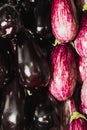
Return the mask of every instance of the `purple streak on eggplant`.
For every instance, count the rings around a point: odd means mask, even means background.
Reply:
[[[32,128],[29,130],[36,128],[36,130],[48,130],[53,127],[59,128],[60,126],[60,116],[61,108],[57,106],[59,105],[60,107],[60,105],[53,96],[49,94],[47,89],[45,88],[41,88],[43,89],[37,90],[35,93],[34,91],[30,97],[29,94],[26,101],[27,101],[25,108],[25,111],[27,116],[26,121],[27,119],[27,123],[28,121],[30,125],[29,124],[29,128]],[[28,106],[28,110],[27,108]]]
[[[47,86],[50,80],[50,71],[48,63],[40,48],[37,43],[37,40],[32,36],[30,32],[24,31],[25,32],[21,32],[18,36],[17,43],[17,63],[18,77],[19,83],[28,89],[32,89],[39,88],[43,86]]]
[[[87,130],[87,121],[86,120],[82,118],[77,118],[79,119],[76,119],[71,122],[69,127],[68,130]]]
[[[49,88],[50,93],[58,100],[62,101],[67,99],[73,95],[76,85],[77,79],[77,69],[75,57],[75,53],[74,53],[75,51],[73,47],[69,44],[60,44],[56,46],[55,46],[52,51],[51,55],[53,71],[53,76],[51,80],[51,82]]]
[[[25,96],[23,88],[20,87],[16,80],[13,81],[9,83],[11,84],[6,85],[2,90],[2,97],[1,112],[2,112],[1,115],[1,129],[4,130],[23,130],[23,120],[24,102]]]
[[[83,80],[84,82],[87,77],[87,72],[86,74],[87,70],[87,59],[83,57],[80,56],[79,55],[77,60],[78,62],[78,71],[79,81],[79,83],[80,81],[82,84]]]
[[[84,11],[82,14],[82,19],[81,19],[79,31],[77,36],[74,42],[75,44],[75,48],[78,54],[82,57],[87,57],[87,37],[86,39],[87,31],[87,11]]]
[[[78,21],[77,10],[75,5],[74,0],[53,0],[52,5],[51,18],[52,30],[53,34],[57,40],[58,39],[61,43],[66,43],[73,40],[76,36],[78,32],[79,23]]]
[[[85,79],[82,85],[80,97],[81,99],[81,104],[80,108],[81,112],[87,116],[87,90],[86,92],[87,88],[87,79]]]

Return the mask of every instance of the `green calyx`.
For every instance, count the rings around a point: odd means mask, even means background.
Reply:
[[[70,123],[74,120],[80,118],[81,118],[87,121],[87,118],[82,114],[78,112],[73,112],[73,113],[70,119]]]
[[[87,3],[83,5],[82,11],[83,11],[87,10]]]
[[[53,46],[57,46],[55,45],[60,44],[60,41],[57,39],[56,38],[53,44]]]

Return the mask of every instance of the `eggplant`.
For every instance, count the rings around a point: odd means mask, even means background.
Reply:
[[[52,65],[53,74],[50,85],[49,86],[49,90],[50,92],[57,100],[62,101],[63,101],[67,99],[73,95],[76,85],[77,81],[77,69],[75,57],[76,53],[75,54],[75,49],[69,44],[60,44],[56,46],[55,46],[52,51],[51,55],[51,59]]]
[[[17,62],[16,60],[17,66],[18,77],[19,83],[23,86],[27,88],[25,89],[35,89],[45,86],[47,86],[50,81],[50,71],[48,63],[40,48],[37,43],[37,41],[30,32],[26,31],[22,31],[24,32],[20,32],[17,39],[17,54],[16,52],[17,56]]]
[[[10,43],[7,39],[1,38],[0,39],[0,87],[2,87],[9,83],[14,77],[15,73],[15,66],[14,68],[15,64],[13,60],[14,57],[13,56],[12,51],[11,53]]]
[[[23,116],[24,108],[25,94],[23,89],[17,82],[15,78],[14,80],[7,85],[2,89],[2,93],[1,100],[2,98],[1,109],[1,116],[0,118],[1,126],[0,126],[2,130],[22,130],[23,128]]]
[[[26,11],[24,15],[24,13],[20,13],[22,14],[24,27],[31,30],[37,37],[42,38],[50,38],[48,37],[52,36],[51,20],[51,5],[49,0],[35,0],[34,2],[30,2],[32,4],[29,6],[29,10],[26,14]],[[29,2],[29,1],[27,2],[28,4]]]
[[[58,101],[50,94],[46,88],[44,88],[31,92],[31,96],[28,95],[27,98],[26,102],[27,101],[25,106],[26,118],[25,122],[27,122],[27,125],[30,130],[34,130],[32,129],[39,130],[48,130],[54,127],[55,128],[57,128],[57,130],[61,130],[59,129],[60,127],[60,116],[61,108],[59,107],[60,105]],[[28,125],[29,123],[29,127]]]
[[[74,115],[74,118],[71,122],[69,126],[68,130],[86,130],[87,128],[87,120],[84,115],[83,115],[79,113],[77,113],[76,118]]]
[[[61,42],[59,43],[66,43],[72,41],[76,36],[78,32],[79,24],[78,15],[75,3],[74,4],[74,0],[53,0],[52,2],[51,17],[52,32],[56,39],[57,39]]]
[[[81,103],[80,110],[83,114],[87,116],[87,102],[86,98],[87,94],[86,87],[87,89],[87,79],[85,79],[82,85],[80,97],[81,99]]]
[[[60,130],[68,130],[69,125],[71,117],[73,114],[73,112],[77,112],[76,102],[75,101],[73,95],[72,97],[62,102],[61,103],[61,117],[60,121],[61,119]]]
[[[17,11],[17,10],[13,2],[14,2],[14,1],[11,3],[12,2],[8,3],[8,2],[4,4],[4,2],[0,7],[0,36],[3,37],[10,37],[16,34],[20,29],[22,25],[22,22],[20,16],[19,11]]]
[[[87,11],[84,11],[82,15],[82,19],[81,19],[79,31],[77,36],[74,42],[75,48],[79,56],[80,55],[82,57],[87,57],[87,42],[86,44],[87,40],[86,38],[87,32]]]
[[[84,82],[87,77],[87,72],[86,74],[87,70],[87,58],[86,58],[79,56],[78,55],[77,63],[78,61],[77,65],[78,63],[78,78],[80,79],[78,79],[80,83],[83,83],[83,80]]]

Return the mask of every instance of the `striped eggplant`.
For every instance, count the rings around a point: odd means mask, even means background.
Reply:
[[[75,0],[53,0],[52,2],[51,17],[52,30],[53,34],[57,40],[58,39],[60,42],[65,43],[71,41],[74,39],[78,31],[79,24],[78,20],[77,11],[74,1]]]
[[[49,88],[50,93],[57,99],[61,101],[64,100],[65,100],[73,95],[75,88],[77,80],[77,70],[75,58],[74,48],[69,44],[60,44],[56,46],[55,46],[52,51],[51,55],[52,63],[53,71],[53,75]]]

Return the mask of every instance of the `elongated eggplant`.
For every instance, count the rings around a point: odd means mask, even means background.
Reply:
[[[19,83],[24,86],[28,89],[38,88],[42,86],[47,86],[50,80],[50,71],[48,63],[46,59],[42,53],[42,52],[39,47],[36,40],[33,37],[30,32],[25,31],[23,32],[18,35],[17,44],[17,67]]]
[[[10,42],[6,39],[0,38],[0,87],[4,86],[5,85],[9,82],[11,81],[15,74],[14,75],[15,69],[14,64],[15,66],[15,64],[13,60],[14,57],[13,57],[10,46]]]
[[[1,118],[1,129],[4,130],[22,130],[23,128],[23,119],[24,103],[24,99],[25,99],[23,87],[22,89],[17,82],[15,81],[17,80],[12,80],[14,81],[10,82],[10,84],[6,85],[2,90],[2,97],[1,112],[2,112],[1,116],[0,120]]]
[[[82,18],[80,24],[80,28],[77,36],[74,42],[75,44],[75,48],[78,54],[82,57],[87,57],[87,37],[86,39],[87,31],[87,11],[84,11],[82,15]]]
[[[73,40],[77,34],[79,25],[78,19],[76,6],[75,5],[74,0],[53,0],[52,5],[52,10],[51,15],[52,21],[51,19],[52,27],[52,31],[56,39],[58,39],[61,43],[65,43]]]
[[[73,95],[76,85],[77,79],[77,70],[75,58],[75,53],[74,53],[75,51],[73,47],[69,44],[60,44],[56,46],[55,46],[52,51],[51,55],[52,63],[53,71],[53,75],[49,88],[50,93],[57,99],[61,101],[64,100],[65,100]]]

